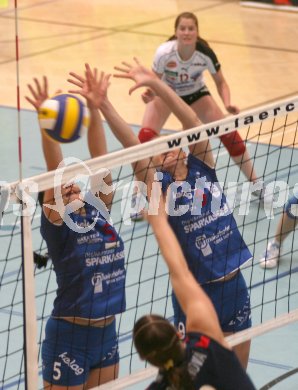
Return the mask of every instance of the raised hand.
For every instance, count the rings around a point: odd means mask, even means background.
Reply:
[[[75,79],[68,79],[68,83],[69,82],[81,88],[78,90],[69,90],[70,93],[80,94],[82,96],[86,99],[89,108],[100,108],[101,104],[107,97],[107,90],[110,84],[109,80],[111,76],[110,74],[105,74],[104,72],[100,72],[99,77],[97,68],[94,68],[92,71],[89,64],[85,64],[85,78],[76,74],[77,73],[71,72],[70,75]]]
[[[87,82],[85,78],[73,72],[71,72],[68,74],[74,78],[75,79],[68,79],[67,81],[81,88],[81,91],[85,91],[86,92],[88,88],[87,86]],[[87,99],[87,105],[89,109],[95,108],[93,105],[91,100],[89,99]],[[70,91],[68,92],[72,92],[74,91]]]
[[[137,58],[134,57],[135,66],[134,66],[126,62],[122,62],[122,66],[115,66],[114,69],[121,72],[121,73],[114,74],[114,77],[119,78],[127,78],[135,81],[136,85],[129,89],[129,95],[135,90],[143,86],[149,86],[153,79],[159,79],[154,72],[141,65]]]
[[[48,84],[47,77],[43,75],[43,80],[42,84],[37,78],[32,79],[34,80],[35,87],[28,83],[28,87],[32,95],[32,97],[25,96],[26,100],[31,104],[33,105],[33,106],[37,111],[45,100],[48,99]]]

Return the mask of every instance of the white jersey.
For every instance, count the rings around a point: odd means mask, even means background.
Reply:
[[[196,92],[205,86],[203,77],[203,73],[207,68],[211,74],[216,74],[220,68],[220,65],[215,54],[211,48],[198,41],[196,45],[196,48],[191,58],[184,62],[180,57],[177,48],[177,40],[172,40],[166,42],[159,46],[154,57],[153,69],[157,74],[162,74],[162,78],[168,85],[174,89],[179,96],[184,96],[192,94]]]

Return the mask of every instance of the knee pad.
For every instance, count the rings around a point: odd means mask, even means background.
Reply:
[[[152,129],[150,128],[141,128],[139,132],[138,137],[140,142],[143,143],[147,142],[157,137],[158,137],[158,133]]]
[[[246,149],[246,146],[238,131],[234,131],[234,132],[227,134],[221,136],[220,138],[222,142],[228,151],[231,156],[238,156],[243,155]]]

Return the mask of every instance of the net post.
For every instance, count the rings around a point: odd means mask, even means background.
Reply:
[[[24,353],[25,375],[25,387],[29,390],[38,389],[38,360],[37,337],[37,323],[36,318],[35,295],[34,265],[33,256],[31,222],[31,218],[28,214],[21,217],[22,229],[22,254],[23,252],[22,261],[23,291],[24,333]]]

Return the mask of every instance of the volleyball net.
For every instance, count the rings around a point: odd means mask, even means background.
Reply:
[[[230,342],[234,345],[277,327],[285,325],[298,319],[298,275],[297,246],[294,231],[289,234],[282,248],[281,259],[276,269],[270,271],[259,268],[259,258],[266,248],[268,241],[273,238],[276,226],[288,198],[297,192],[298,174],[297,130],[298,122],[298,96],[291,98],[245,112],[233,117],[185,131],[168,135],[144,144],[118,151],[84,162],[72,157],[65,160],[66,166],[56,171],[34,176],[19,182],[1,184],[0,269],[1,300],[0,305],[0,341],[2,346],[0,356],[0,375],[3,388],[42,388],[41,370],[42,366],[40,352],[46,322],[51,313],[56,293],[56,279],[51,261],[46,259],[47,247],[40,234],[40,219],[41,209],[36,201],[37,193],[56,186],[58,177],[60,186],[77,180],[86,193],[98,179],[108,171],[112,173],[115,190],[111,215],[115,228],[123,238],[126,258],[126,293],[127,307],[124,313],[117,315],[117,326],[119,338],[120,366],[120,379],[100,388],[125,388],[155,374],[154,368],[146,368],[146,363],[141,361],[135,352],[132,341],[132,331],[135,321],[144,314],[155,313],[172,320],[171,288],[167,269],[159,252],[155,238],[146,220],[135,224],[129,216],[136,210],[130,204],[135,185],[131,163],[179,148],[183,148],[206,139],[210,139],[216,162],[217,176],[231,204],[240,231],[253,256],[253,261],[242,270],[251,295],[252,317],[253,327],[242,334],[232,336]],[[245,140],[255,168],[261,180],[265,196],[263,201],[253,195],[256,189],[245,178],[219,141],[218,136],[231,132],[237,129]]]

